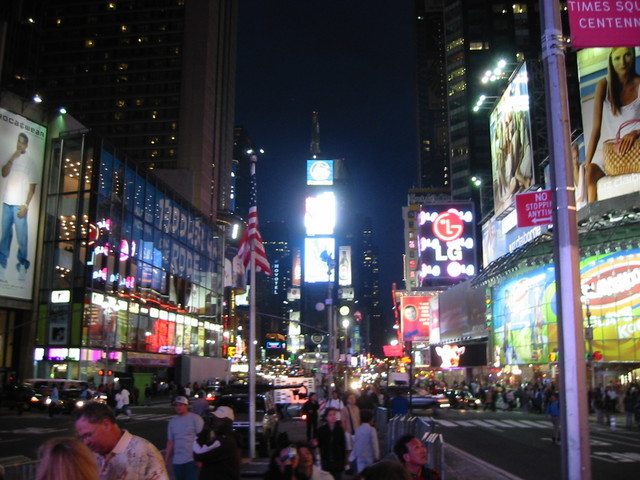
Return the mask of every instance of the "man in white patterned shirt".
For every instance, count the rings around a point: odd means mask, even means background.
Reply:
[[[73,416],[76,430],[81,440],[94,452],[100,472],[100,480],[169,480],[162,455],[155,446],[148,441],[123,430],[117,425],[114,412],[108,405],[91,401],[73,412]]]

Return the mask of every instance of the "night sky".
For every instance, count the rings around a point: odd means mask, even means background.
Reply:
[[[267,151],[257,164],[259,221],[301,221],[306,164],[311,140],[311,111],[319,111],[322,156],[346,158],[356,200],[355,211],[372,217],[374,224],[374,241],[380,249],[380,286],[387,317],[391,319],[391,281],[402,287],[403,228],[401,207],[406,204],[407,190],[414,186],[416,163],[415,50],[413,0],[287,0],[283,1],[241,0],[239,10],[236,124],[245,127],[257,146]]]

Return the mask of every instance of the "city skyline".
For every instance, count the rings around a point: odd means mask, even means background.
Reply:
[[[391,282],[402,283],[403,228],[401,207],[406,204],[407,191],[416,182],[415,71],[415,51],[413,3],[388,5],[383,2],[351,2],[348,7],[337,3],[317,4],[290,2],[287,9],[275,10],[262,3],[251,0],[240,4],[238,19],[238,65],[236,95],[236,124],[245,127],[257,145],[265,150],[258,163],[259,207],[261,221],[285,219],[292,224],[302,221],[304,198],[306,161],[310,156],[313,111],[319,111],[321,156],[327,158],[345,158],[355,199],[354,212],[373,218],[374,242],[380,247],[381,298],[385,305],[385,316],[391,319]]]

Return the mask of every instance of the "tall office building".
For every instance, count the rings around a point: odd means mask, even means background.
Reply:
[[[444,47],[444,17],[442,0],[418,0],[416,4],[416,43],[417,98],[418,138],[419,142],[418,163],[418,186],[446,194],[450,194],[451,186],[449,160],[449,141],[448,112],[446,90],[446,63]]]
[[[237,2],[214,0],[133,0],[116,2],[89,0],[57,0],[39,3],[42,7],[35,20],[41,40],[41,66],[36,86],[44,101],[52,105],[62,105],[85,125],[109,138],[133,160],[152,170],[210,218],[215,220],[217,210],[229,210],[233,130]]]
[[[504,80],[491,84],[481,83],[481,76],[501,59],[507,60],[506,72],[511,72],[519,61],[539,58],[540,44],[539,14],[536,2],[499,2],[488,0],[416,0],[418,84],[418,129],[420,133],[420,153],[419,178],[421,187],[449,189],[453,199],[478,198],[471,179],[474,175],[484,178],[488,187],[490,183],[491,171],[488,114],[490,105],[486,104],[478,113],[472,109],[481,94],[496,97],[505,86]],[[485,204],[491,201],[490,191],[485,191]]]

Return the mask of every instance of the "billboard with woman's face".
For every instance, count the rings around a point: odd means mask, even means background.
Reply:
[[[529,85],[529,77],[527,71],[527,65],[523,64],[514,75],[511,82],[497,104],[490,117],[490,128],[494,205],[496,216],[512,207],[516,194],[526,191],[535,184],[534,171],[534,160],[532,148]]]
[[[578,68],[584,137],[585,160],[587,191],[587,199],[589,203],[605,200],[640,191],[640,74],[640,47],[618,47],[614,48],[595,48],[585,49],[578,52]]]

